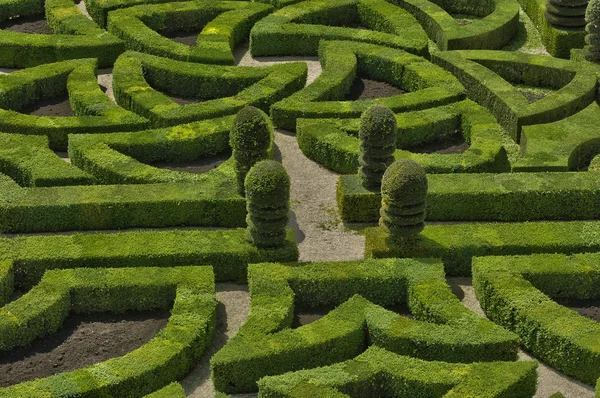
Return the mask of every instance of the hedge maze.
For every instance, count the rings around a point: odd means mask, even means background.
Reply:
[[[107,397],[224,397],[250,393],[262,398],[347,397],[600,397],[600,65],[600,6],[597,0],[135,0],[0,0],[0,398]],[[19,379],[3,375],[37,359],[40,342],[50,342],[82,316],[150,316],[161,311],[168,313],[159,331],[130,350],[67,371],[31,372]],[[318,229],[307,213],[311,202],[328,204],[339,225]],[[245,293],[250,310],[228,304],[225,292]],[[351,258],[345,238],[361,238],[361,259]],[[317,240],[325,255],[313,256],[304,240]],[[328,191],[313,188],[311,182],[332,181]],[[304,164],[320,165],[312,176]],[[236,317],[244,320],[238,330],[232,326]],[[199,367],[207,376],[198,382]]]

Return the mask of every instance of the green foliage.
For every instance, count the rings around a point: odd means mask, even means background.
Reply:
[[[286,228],[288,221],[290,189],[290,180],[286,171],[280,163],[272,160],[264,160],[255,164],[248,173],[245,180],[245,186],[247,205],[247,228],[249,241],[258,247],[283,247],[286,242]]]
[[[37,286],[20,298],[5,306],[0,314],[0,350],[7,350],[17,346],[29,344],[34,338],[54,332],[70,312],[90,312],[140,310],[172,307],[169,322],[153,339],[141,347],[122,356],[84,368],[22,383],[0,389],[0,397],[51,397],[59,389],[64,396],[95,396],[103,394],[111,396],[130,396],[150,393],[183,377],[189,371],[211,342],[215,322],[216,310],[214,275],[210,267],[176,267],[170,268],[73,269],[48,271]]]
[[[260,110],[254,107],[247,106],[238,112],[234,120],[229,139],[230,145],[233,151],[234,167],[236,173],[238,190],[243,196],[244,192],[244,184],[248,171],[259,161],[268,159],[269,155],[268,151],[271,145],[273,137],[273,128],[266,114]]]
[[[422,166],[410,159],[400,159],[392,164],[385,172],[381,184],[381,217],[378,224],[390,234],[392,239],[401,238],[406,238],[416,235],[424,229],[426,200],[428,185],[426,174]]]
[[[396,119],[392,111],[383,106],[374,105],[363,113],[361,117],[361,124],[359,130],[359,137],[361,141],[361,152],[359,173],[362,183],[366,188],[379,189],[381,185],[381,180],[386,169],[393,163],[394,159],[393,155],[395,151],[397,130]]]
[[[586,32],[587,34],[585,38],[586,45],[583,50],[585,59],[592,62],[600,62],[600,42],[599,38],[600,32],[600,1],[596,0],[590,0],[586,10],[585,19],[587,23],[586,28]]]
[[[145,396],[144,398],[186,398],[185,392],[182,386],[178,382],[174,382],[155,392]]]

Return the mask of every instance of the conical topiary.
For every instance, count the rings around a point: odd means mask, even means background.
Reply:
[[[273,160],[264,160],[255,164],[246,175],[245,186],[247,209],[247,222],[248,240],[258,247],[279,247],[284,245],[286,240],[286,228],[289,216],[290,179],[282,164]]]
[[[363,186],[368,189],[379,189],[384,172],[394,161],[394,152],[396,148],[396,132],[397,128],[396,119],[393,113],[389,108],[379,105],[375,105],[364,111],[361,117],[359,133],[361,154],[359,161],[360,165],[359,169],[359,173]]]
[[[244,196],[244,183],[246,175],[252,166],[262,160],[268,159],[268,150],[270,146],[273,134],[272,130],[272,126],[266,114],[257,108],[251,106],[247,106],[236,114],[230,134],[230,143],[234,160],[234,168],[236,173],[239,192]]]
[[[587,34],[585,38],[586,45],[583,51],[585,59],[592,62],[600,62],[600,0],[590,0],[586,13],[586,23],[587,21],[586,30]]]
[[[381,185],[382,206],[380,212],[379,226],[390,233],[391,238],[405,238],[416,235],[424,229],[425,212],[428,184],[425,171],[422,166],[410,159],[400,159],[392,164],[386,171],[383,177]]]

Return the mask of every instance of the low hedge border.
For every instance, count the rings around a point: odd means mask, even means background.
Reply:
[[[309,86],[270,107],[274,126],[293,131],[296,129],[296,119],[301,118],[358,118],[366,109],[375,104],[383,105],[395,112],[405,112],[424,109],[447,104],[464,99],[465,94],[464,89],[455,77],[421,57],[399,50],[366,43],[331,41],[322,41],[319,46],[319,57],[324,72]],[[349,90],[356,75],[365,75],[376,80],[380,80],[409,91],[409,93],[371,100],[343,101],[343,97]]]
[[[553,301],[553,299],[596,299],[600,297],[598,290],[600,283],[600,254],[589,254],[566,255],[542,255],[503,257],[477,257],[473,259],[473,284],[483,309],[492,320],[514,331],[521,336],[526,349],[555,368],[588,384],[595,385],[600,375],[600,325]]]
[[[184,61],[214,64],[236,64],[232,51],[235,46],[247,38],[253,24],[273,10],[270,6],[258,3],[231,1],[213,1],[209,0],[135,6],[110,12],[108,19],[108,31],[118,37],[124,40],[128,49]],[[170,31],[202,31],[198,37],[196,46],[191,47],[174,41],[157,32]]]
[[[507,130],[515,142],[521,142],[521,128],[526,125],[530,125],[553,122],[574,114],[585,108],[596,99],[597,79],[594,71],[583,64],[544,56],[513,52],[487,51],[463,51],[436,52],[432,54],[432,61],[450,71],[466,87],[469,98],[489,108],[502,126]],[[558,90],[552,95],[530,104],[515,88],[510,82],[526,84],[537,87],[543,85]]]
[[[388,236],[379,228],[372,228],[366,231],[365,258],[405,257],[437,257],[443,260],[447,274],[454,276],[469,276],[471,272],[471,261],[474,256],[521,255],[540,253],[562,253],[567,254],[600,251],[600,223],[591,221],[572,221],[566,222],[486,223],[471,223],[427,225],[422,233],[413,239],[400,243],[388,243]]]
[[[427,196],[426,221],[507,221],[564,220],[587,220],[600,218],[600,181],[595,173],[581,173],[532,173],[468,174],[464,173],[452,174],[431,174],[427,176],[429,186]],[[369,190],[363,187],[359,175],[344,175],[339,178],[337,188],[337,200],[343,222],[361,222],[366,223],[377,222],[380,216],[381,200],[381,192]]]
[[[441,0],[434,2],[426,0],[394,0],[393,3],[408,10],[413,14],[430,37],[441,50],[482,49],[501,49],[510,42],[518,30],[519,20],[519,4],[514,0],[486,0],[470,2],[464,1]],[[483,18],[466,25],[461,25],[448,13],[474,15]]]
[[[528,15],[534,23],[536,27],[539,31],[544,45],[546,49],[551,55],[555,57],[568,59],[570,55],[570,50],[574,48],[582,48],[586,42],[584,41],[586,33],[584,29],[572,29],[555,27],[548,22],[545,17],[546,4],[547,0],[517,0],[523,9]]]
[[[100,28],[80,12],[72,1],[64,0],[50,0],[46,2],[36,0],[20,1],[2,0],[0,4],[0,21],[4,21],[14,17],[33,16],[45,13],[48,24],[55,34],[33,34],[4,30],[0,30],[0,66],[11,68],[24,68],[71,59],[86,58],[97,58],[100,67],[110,67],[121,53],[125,50],[125,45],[121,40]]]
[[[270,263],[249,265],[248,277],[251,297],[251,310],[245,323],[234,338],[211,359],[212,376],[217,390],[229,393],[256,390],[256,383],[261,377],[300,369],[326,365],[351,358],[364,350],[366,341],[388,350],[429,360],[437,359],[452,362],[515,360],[519,341],[514,336],[465,308],[451,292],[444,278],[443,265],[439,260],[415,259],[394,259],[347,262],[334,262],[284,265]],[[338,307],[320,320],[297,329],[290,329],[294,311]],[[396,305],[406,302],[416,319],[412,320],[379,307],[379,305]],[[327,354],[323,355],[322,347],[327,347]]]
[[[58,390],[62,396],[138,396],[152,392],[185,376],[211,342],[215,323],[217,302],[215,296],[214,275],[210,267],[176,267],[163,268],[77,269],[48,271],[37,286],[20,298],[3,307],[0,313],[0,349],[5,350],[29,344],[35,339],[56,331],[70,312],[78,313],[111,311],[119,313],[128,310],[145,310],[172,307],[169,322],[153,339],[139,348],[121,357],[115,358],[84,368],[22,383],[0,389],[0,397],[55,397]]]
[[[185,398],[186,396],[185,392],[180,383],[174,382],[159,390],[155,392],[145,396],[145,398]]]
[[[428,173],[454,173],[501,172],[510,171],[510,166],[506,151],[502,145],[503,131],[489,111],[470,100],[444,106],[418,111],[397,114],[398,136],[397,144],[399,148],[394,155],[396,159],[405,158],[413,159],[422,165]],[[307,157],[328,168],[343,174],[354,174],[358,172],[360,151],[360,141],[358,137],[359,119],[298,119],[297,128],[297,136],[299,147]],[[465,140],[470,146],[468,150],[461,154],[422,154],[409,152],[412,146],[428,143],[457,130],[461,132]]]
[[[140,129],[147,126],[147,120],[115,104],[102,92],[97,83],[95,59],[80,59],[53,63],[17,71],[0,76],[0,130],[7,133],[42,135],[48,136],[50,147],[54,150],[66,150],[68,133],[86,133],[109,132]],[[25,114],[18,112],[23,108],[39,99],[58,97],[67,93],[75,116],[65,117],[38,116]]]
[[[0,260],[12,260],[11,276],[5,277],[13,280],[16,288],[27,289],[38,282],[46,270],[69,268],[147,267],[164,266],[183,266],[193,264],[209,264],[213,266],[217,282],[233,281],[242,282],[247,278],[247,264],[269,261],[280,262],[296,261],[299,256],[293,231],[288,231],[288,241],[285,247],[278,249],[258,249],[246,241],[246,229],[222,229],[210,230],[186,229],[182,230],[82,233],[58,235],[19,236],[12,238],[0,238]]]
[[[49,147],[48,137],[41,136],[0,133],[0,172],[9,176],[19,185],[25,187],[40,187],[74,185],[91,185],[96,183],[96,179],[91,175],[59,158]]]
[[[427,55],[427,36],[414,17],[407,11],[401,8],[395,7],[383,0],[334,0],[330,1],[310,0],[287,6],[278,10],[256,23],[250,33],[250,52],[255,56],[317,55],[320,40],[351,40],[355,42],[365,42],[403,50],[420,55]],[[347,27],[359,23],[373,30],[360,30]]]
[[[451,364],[443,362],[429,362],[392,353],[377,347],[371,347],[355,358],[332,366],[289,373],[283,375],[265,377],[259,381],[259,397],[270,398],[290,398],[317,397],[340,398],[352,396],[386,396],[391,392],[408,396],[430,396],[459,397],[473,396],[522,398],[534,396],[536,389],[537,361],[477,363],[471,364]]]
[[[113,72],[113,89],[117,103],[134,112],[148,118],[154,127],[164,127],[234,114],[245,106],[250,105],[257,107],[267,112],[270,105],[288,96],[304,87],[307,75],[307,67],[305,63],[282,64],[264,67],[249,67],[210,65],[190,63],[133,52],[127,52],[117,59]],[[189,98],[198,97],[207,100],[201,103],[180,106],[157,89],[170,94]]]

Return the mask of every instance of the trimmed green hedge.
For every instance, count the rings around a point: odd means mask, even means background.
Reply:
[[[11,260],[13,264],[6,277],[0,280],[10,281],[12,277],[17,288],[25,289],[34,285],[38,282],[46,270],[82,267],[89,268],[170,266],[180,266],[194,264],[212,264],[218,282],[233,281],[242,282],[246,280],[247,272],[247,264],[268,261],[290,262],[298,259],[298,251],[293,232],[288,230],[288,241],[286,246],[280,249],[260,250],[246,241],[246,229],[192,230],[181,230],[87,233],[56,235],[23,236],[12,238],[0,238],[0,260]]]
[[[416,18],[432,40],[443,50],[478,49],[501,49],[511,41],[518,30],[519,20],[519,6],[515,0],[484,0],[472,1],[438,0],[434,1],[422,0],[393,0],[392,3],[397,4],[411,12]],[[463,26],[449,13],[472,15],[481,18]]]
[[[250,105],[257,107],[267,112],[270,105],[288,96],[304,87],[307,74],[307,65],[301,62],[261,67],[249,67],[210,65],[190,63],[134,52],[126,52],[116,62],[113,73],[113,89],[117,103],[128,109],[149,119],[155,127],[168,126],[234,114],[245,106]],[[180,106],[159,90],[174,95],[189,98],[199,98],[206,101]]]
[[[50,147],[55,150],[66,150],[68,133],[86,133],[109,132],[140,129],[147,126],[147,120],[115,104],[99,88],[96,76],[96,59],[78,59],[39,66],[17,71],[0,76],[0,131],[8,133],[43,135],[48,136]],[[19,111],[37,100],[58,97],[67,93],[75,116],[65,117],[38,116],[24,114]]]
[[[490,174],[428,174],[429,187],[427,198],[426,221],[514,221],[555,220],[584,220],[600,218],[600,181],[595,173],[512,173]],[[363,188],[359,175],[344,175],[338,180],[337,191],[337,200],[342,220],[346,222],[376,222],[380,217],[381,193]]]
[[[519,334],[527,350],[554,368],[594,386],[600,376],[600,324],[556,303],[551,299],[600,299],[600,254],[596,254],[558,255],[538,255],[526,256],[473,258],[473,283],[482,307],[490,319],[512,330]]]
[[[358,118],[367,109],[376,104],[383,105],[397,113],[423,109],[444,105],[464,99],[465,94],[464,89],[455,77],[421,57],[399,50],[365,43],[330,41],[322,41],[319,46],[319,55],[323,71],[319,77],[309,86],[270,107],[274,125],[292,131],[296,130],[296,119],[301,118]],[[396,95],[391,97],[368,100],[344,101],[343,97],[349,90],[356,75],[364,75],[376,80],[384,81],[392,85],[409,91],[409,93]]]
[[[250,50],[253,56],[317,55],[320,40],[346,40],[376,44],[388,47],[405,50],[420,55],[427,55],[427,36],[416,20],[408,11],[394,6],[383,0],[309,0],[288,6],[276,11],[255,24],[250,33]],[[354,24],[361,24],[372,30],[360,30],[348,27]]]
[[[122,356],[80,369],[22,383],[0,389],[0,397],[54,397],[59,390],[61,396],[93,397],[98,396],[137,396],[147,394],[181,378],[189,372],[210,343],[215,323],[217,301],[215,297],[214,275],[210,267],[176,267],[169,268],[72,269],[48,271],[38,285],[20,298],[3,307],[0,316],[0,349],[4,351],[31,343],[35,339],[53,332],[59,328],[69,312],[81,313],[110,311],[119,313],[128,310],[145,310],[172,307],[169,322],[153,339],[139,348]]]
[[[180,383],[174,382],[159,390],[155,392],[145,396],[145,398],[185,398],[186,396],[185,392]]]
[[[519,398],[531,397],[535,394],[537,375],[537,361],[479,363],[471,364],[450,364],[443,362],[428,362],[410,357],[397,355],[376,347],[370,347],[367,351],[353,359],[327,367],[300,371],[278,376],[265,377],[259,381],[259,397],[264,398],[295,398],[316,397],[331,398],[383,396],[440,397],[456,398],[460,397]]]
[[[432,53],[432,61],[453,73],[466,88],[469,98],[489,108],[500,123],[517,143],[521,141],[521,128],[525,126],[552,122],[563,119],[580,111],[593,102],[596,96],[597,80],[594,70],[581,63],[558,59],[544,56],[513,52],[485,51],[450,51]],[[525,84],[536,87],[545,87],[557,90],[554,94],[530,104],[516,89],[512,84]]]
[[[519,346],[515,336],[465,308],[452,293],[446,283],[442,263],[436,260],[418,259],[391,259],[347,262],[309,263],[288,265],[268,263],[249,265],[248,278],[251,296],[251,309],[246,322],[234,337],[211,360],[212,378],[217,390],[229,393],[257,390],[256,383],[262,376],[327,365],[352,358],[365,350],[367,342],[404,355],[410,355],[429,360],[435,359],[451,362],[514,360]],[[337,307],[322,319],[296,329],[291,329],[294,312],[333,308]],[[394,306],[406,302],[416,319],[409,319],[382,308],[378,305]]]
[[[570,55],[570,50],[584,47],[585,31],[583,28],[579,29],[559,28],[552,26],[545,18],[545,13],[547,0],[517,0],[523,9],[528,15],[534,23],[536,27],[540,32],[542,40],[546,49],[552,56],[562,58],[568,59]]]
[[[396,114],[398,129],[397,149],[394,155],[396,159],[405,158],[413,159],[422,165],[428,173],[501,172],[511,170],[506,151],[502,145],[503,131],[489,111],[469,100],[454,104],[418,111]],[[359,166],[360,142],[358,137],[359,123],[358,119],[298,119],[297,137],[300,148],[307,157],[330,169],[343,174],[356,174]],[[410,152],[411,147],[421,144],[425,144],[459,130],[470,147],[467,151],[461,154],[423,154]]]
[[[184,61],[218,64],[236,64],[232,51],[235,46],[246,39],[254,23],[272,11],[272,7],[260,3],[204,0],[161,4],[144,5],[121,9],[108,13],[108,31],[124,40],[128,49]],[[157,32],[180,31],[192,32],[201,30],[196,46],[187,46],[163,36]]]
[[[536,222],[514,223],[471,223],[427,225],[422,233],[415,238],[401,244],[388,242],[388,236],[379,228],[369,229],[366,234],[365,258],[400,257],[431,257],[442,258],[448,275],[467,276],[471,274],[471,259],[475,256],[504,255],[521,255],[539,253],[561,253],[565,254],[600,251],[600,223],[591,221],[575,221],[571,222]]]

